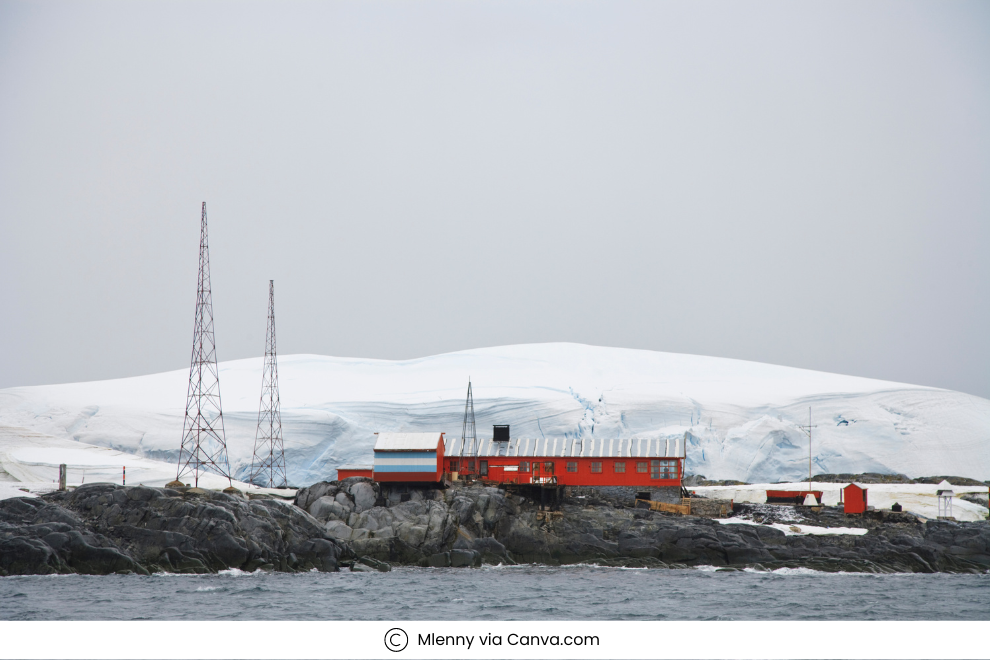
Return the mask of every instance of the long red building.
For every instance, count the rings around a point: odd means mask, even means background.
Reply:
[[[626,486],[649,487],[681,486],[685,451],[684,438],[636,438],[630,439],[514,438],[502,442],[486,439],[479,441],[480,446],[475,456],[465,456],[459,439],[447,439],[443,460],[443,473],[454,480],[468,473],[483,481],[505,484],[554,484],[568,486]]]

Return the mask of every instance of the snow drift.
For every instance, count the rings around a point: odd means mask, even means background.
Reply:
[[[897,472],[913,476],[949,474],[990,480],[990,400],[951,391],[730,359],[559,343],[486,348],[398,362],[295,354],[279,358],[282,417],[289,482],[301,486],[333,477],[338,464],[370,462],[375,431],[442,431],[459,436],[468,376],[473,382],[479,436],[490,435],[491,424],[511,424],[514,437],[618,438],[687,437],[687,470],[711,478],[754,482],[801,479],[808,474],[808,440],[798,425],[806,424],[811,406],[814,424],[813,461],[815,473]],[[188,371],[182,370],[127,379],[0,390],[0,425],[175,463],[181,436]],[[244,478],[250,467],[260,395],[262,358],[220,363],[220,382],[230,461],[236,477]],[[19,435],[9,428],[0,438],[9,456]]]

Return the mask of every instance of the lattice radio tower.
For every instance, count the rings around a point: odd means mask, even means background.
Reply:
[[[283,442],[281,425],[277,367],[274,306],[274,282],[270,279],[269,294],[269,304],[266,341],[266,346],[261,398],[250,481],[255,484],[270,487],[287,486]]]
[[[215,344],[209,262],[206,202],[202,206],[198,285],[192,354],[184,426],[176,479],[180,483],[191,474],[197,487],[200,471],[209,470],[227,478],[230,486],[230,473],[224,432]]]
[[[475,417],[472,392],[472,386],[469,378],[469,382],[462,432],[461,456],[474,457],[477,453],[477,446]]]

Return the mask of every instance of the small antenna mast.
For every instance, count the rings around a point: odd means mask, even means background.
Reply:
[[[812,429],[817,427],[817,425],[812,425],[812,410],[809,406],[809,422],[808,426],[802,425],[797,426],[808,435],[809,441],[809,475],[808,479],[809,487],[810,489],[812,474]]]

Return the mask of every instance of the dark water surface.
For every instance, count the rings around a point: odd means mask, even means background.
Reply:
[[[746,572],[716,572],[712,569],[639,570],[577,566],[566,567],[520,566],[473,569],[398,568],[389,573],[283,574],[227,572],[216,575],[92,576],[33,576],[0,578],[0,620],[210,620],[214,619],[281,620],[576,620],[589,619],[610,620],[990,620],[990,575],[910,574],[826,574],[803,569],[785,569],[770,573]]]

